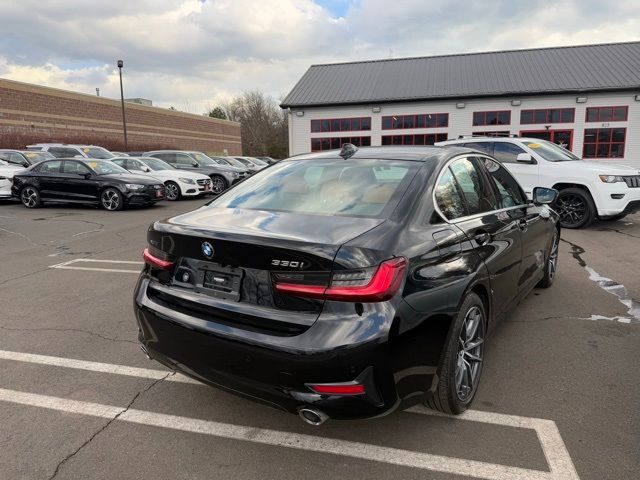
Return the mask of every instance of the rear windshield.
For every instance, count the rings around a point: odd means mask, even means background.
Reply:
[[[387,160],[341,160],[305,160],[281,162],[256,174],[211,202],[209,206],[216,207],[328,215],[386,218],[397,204],[402,193],[420,166],[418,162]]]

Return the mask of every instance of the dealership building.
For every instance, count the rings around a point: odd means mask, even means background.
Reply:
[[[620,43],[366,61],[311,66],[283,101],[281,107],[289,110],[289,150],[291,155],[339,148],[346,141],[361,146],[398,145],[426,145],[464,135],[518,135],[550,140],[569,149],[582,158],[604,160],[640,167],[640,42]]]

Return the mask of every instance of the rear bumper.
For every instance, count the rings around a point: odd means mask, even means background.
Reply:
[[[301,406],[313,406],[334,419],[357,419],[385,415],[400,406],[389,359],[385,325],[379,322],[379,330],[368,328],[369,338],[359,338],[358,343],[351,346],[335,346],[335,337],[341,333],[339,322],[317,321],[303,333],[295,336],[251,335],[241,336],[242,330],[171,311],[146,294],[149,279],[143,274],[138,284],[134,305],[139,332],[139,339],[153,359],[202,382],[246,398],[294,414]],[[364,395],[338,396],[317,394],[305,385],[309,383],[335,383],[352,381],[357,378],[368,386]],[[313,342],[314,349],[307,348]],[[324,337],[326,344],[321,346]]]

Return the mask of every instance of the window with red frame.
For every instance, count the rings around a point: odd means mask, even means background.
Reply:
[[[336,149],[340,149],[346,143],[351,143],[357,147],[364,146],[371,146],[371,137],[367,136],[361,137],[337,137],[315,138],[311,138],[311,150],[312,152]]]
[[[328,132],[364,131],[371,130],[371,117],[357,117],[353,118],[325,119],[317,119],[311,120],[311,133]]]
[[[473,137],[474,136],[480,136],[499,137],[507,137],[510,135],[510,131],[485,131],[483,132],[472,132]]]
[[[498,125],[509,125],[510,123],[511,112],[509,110],[505,111],[489,111],[473,112],[473,126]]]
[[[628,106],[609,106],[607,107],[588,107],[586,110],[586,122],[599,122],[622,121],[627,121],[628,115]]]
[[[594,129],[585,129],[584,135],[583,158],[623,158],[624,152],[626,133],[626,128],[596,128]]]
[[[536,109],[522,110],[520,113],[520,124],[538,124],[561,123],[573,123],[575,119],[575,108],[550,108],[548,109]]]
[[[395,115],[382,117],[382,130],[397,129],[422,128],[437,128],[448,127],[448,113],[429,113],[425,114]]]
[[[406,135],[390,135],[382,136],[382,145],[433,145],[434,143],[447,140],[447,133],[438,133],[436,134],[428,134]]]

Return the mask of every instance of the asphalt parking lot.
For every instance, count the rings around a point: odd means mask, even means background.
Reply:
[[[189,381],[146,359],[138,347],[132,308],[132,293],[149,222],[200,206],[205,199],[158,204],[154,208],[109,212],[87,207],[62,206],[28,210],[19,204],[0,201],[0,479],[209,479],[390,478],[413,479],[640,479],[640,362],[640,214],[615,222],[597,222],[587,230],[563,232],[559,273],[553,288],[532,292],[490,338],[483,377],[473,410],[458,418],[436,415],[422,407],[375,420],[355,422],[330,422],[315,428],[302,423],[298,418]]]

